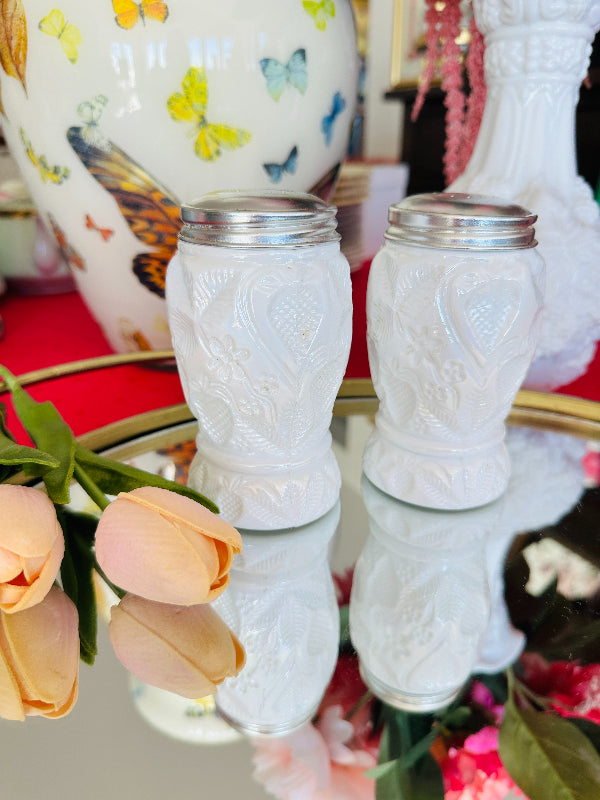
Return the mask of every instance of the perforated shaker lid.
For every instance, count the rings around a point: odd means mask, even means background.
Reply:
[[[179,235],[180,240],[192,243],[230,247],[291,247],[337,241],[340,237],[336,230],[336,208],[309,194],[272,191],[257,192],[247,191],[226,191],[211,193],[181,207],[181,217],[184,224]]]
[[[390,225],[385,234],[386,238],[424,246],[464,249],[516,249],[532,247],[536,245],[534,224],[538,216],[518,205],[495,197],[448,192],[411,195],[401,202],[390,206],[388,216]]]

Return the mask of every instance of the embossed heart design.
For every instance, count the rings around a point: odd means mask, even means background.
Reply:
[[[318,295],[314,288],[300,283],[296,283],[281,289],[275,294],[269,309],[269,318],[272,326],[282,341],[297,360],[306,357],[310,350],[317,335],[323,316]]]
[[[501,279],[494,279],[477,286],[462,296],[463,311],[467,331],[474,341],[478,350],[487,355],[491,355],[513,326],[519,311],[521,294],[517,282]]]

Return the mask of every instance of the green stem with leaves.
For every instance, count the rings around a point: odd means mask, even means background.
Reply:
[[[106,496],[77,461],[75,461],[73,474],[75,478],[90,498],[100,509],[102,512],[111,503]]]

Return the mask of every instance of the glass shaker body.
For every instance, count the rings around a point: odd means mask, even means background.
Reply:
[[[504,492],[511,469],[504,442],[505,420],[535,352],[544,284],[544,265],[534,246],[532,222],[536,218],[523,209],[472,195],[417,195],[404,201],[409,207],[405,229],[401,203],[390,208],[390,220],[398,225],[387,230],[386,241],[371,265],[367,295],[367,336],[371,376],[380,402],[375,429],[365,448],[364,470],[368,478],[383,491],[409,503],[438,509],[458,509],[484,505]]]
[[[244,194],[230,217],[243,217],[237,224],[229,218],[224,235],[234,243],[223,246],[219,238],[206,244],[180,239],[178,251],[168,268],[167,293],[169,320],[178,367],[187,403],[198,421],[197,454],[190,469],[189,484],[215,501],[226,519],[238,527],[263,530],[302,525],[323,515],[336,503],[341,482],[338,466],[331,448],[330,424],[334,402],[345,371],[351,340],[351,289],[348,263],[341,253],[335,227],[335,210],[322,204],[316,211],[324,218],[327,209],[327,229],[315,238],[310,232],[311,218],[298,243],[286,243],[287,234],[280,238],[282,223],[271,219],[270,206],[286,195],[253,196],[254,215],[263,219],[244,224]],[[295,195],[293,213],[305,202]]]

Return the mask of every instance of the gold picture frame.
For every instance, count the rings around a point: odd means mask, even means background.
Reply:
[[[392,89],[400,89],[417,88],[423,68],[425,55],[425,19],[426,5],[425,0],[394,0],[393,13],[393,25],[391,67],[391,73],[390,77]]]

